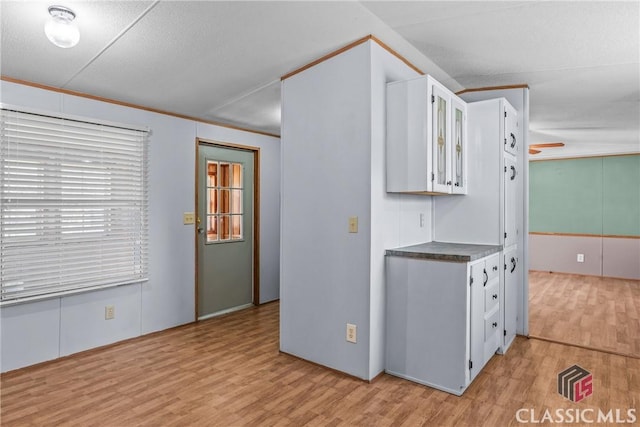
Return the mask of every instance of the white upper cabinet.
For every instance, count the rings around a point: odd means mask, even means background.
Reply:
[[[387,87],[387,115],[386,168],[387,192],[434,194],[466,194],[466,103],[430,76],[423,76],[414,79],[389,83]]]

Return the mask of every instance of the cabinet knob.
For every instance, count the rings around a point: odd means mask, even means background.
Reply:
[[[446,185],[450,186],[451,184],[452,186],[452,181],[447,181]]]
[[[492,325],[493,328],[496,328],[498,326],[497,322],[493,322]]]
[[[493,271],[497,271],[498,270],[498,266],[496,265],[497,266],[493,266],[492,270],[493,268]]]
[[[497,294],[493,294],[492,297],[493,300],[495,300],[499,297],[498,296]]]

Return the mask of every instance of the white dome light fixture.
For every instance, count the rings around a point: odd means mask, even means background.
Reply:
[[[54,5],[48,8],[49,13],[51,16],[46,23],[44,28],[47,38],[55,45],[62,48],[70,48],[74,46],[78,43],[80,36],[79,30],[73,21],[76,16],[72,10],[63,6]]]

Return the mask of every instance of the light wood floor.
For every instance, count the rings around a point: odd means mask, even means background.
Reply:
[[[559,273],[529,272],[529,334],[534,336],[640,357],[640,282],[636,281]]]
[[[638,408],[640,398],[640,360],[585,349],[518,337],[506,355],[493,357],[461,398],[384,374],[371,384],[278,352],[278,303],[263,306],[147,336],[40,365],[4,374],[0,377],[2,426],[263,426],[277,425],[304,426],[420,426],[496,426],[519,425],[514,415],[519,408],[532,408],[540,416],[545,409],[568,408]],[[570,402],[556,393],[556,373],[576,363],[593,373],[594,393],[579,403]]]

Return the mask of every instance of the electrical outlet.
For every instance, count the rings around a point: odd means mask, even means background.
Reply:
[[[577,254],[577,262],[582,263],[584,262],[584,254]]]
[[[105,306],[105,320],[109,320],[114,319],[115,315],[115,307],[112,305],[107,305],[109,306]]]
[[[195,222],[195,213],[193,212],[184,212],[183,215],[183,224],[186,225],[194,224]]]
[[[347,323],[346,328],[346,341],[353,343],[357,343],[357,329],[356,325]]]

